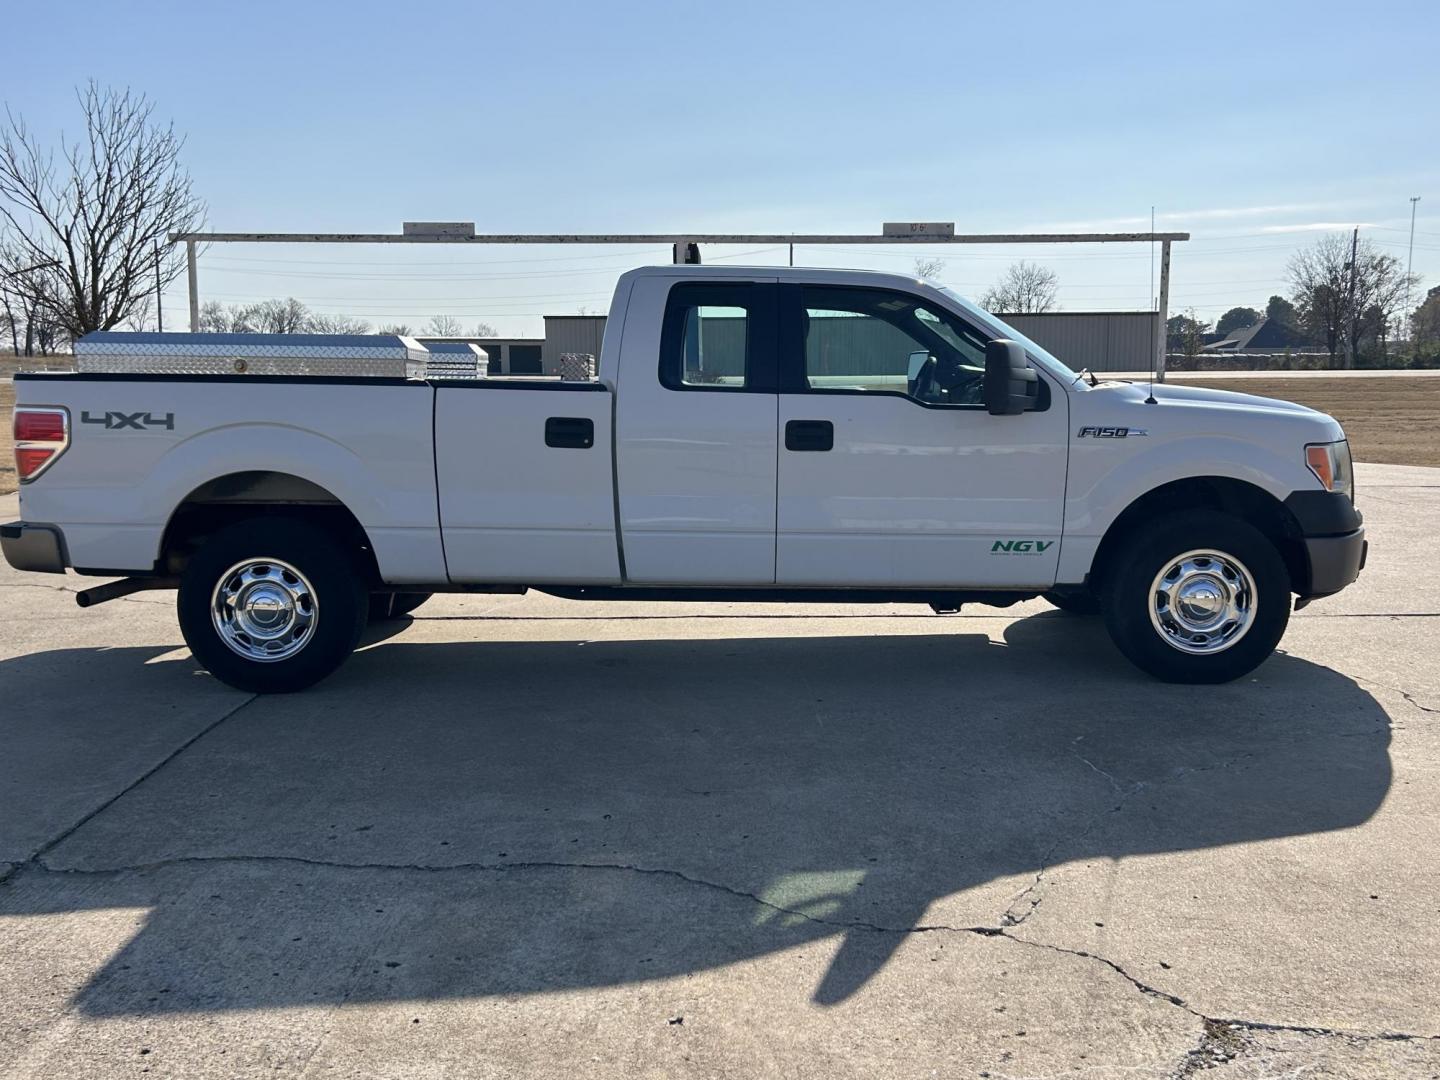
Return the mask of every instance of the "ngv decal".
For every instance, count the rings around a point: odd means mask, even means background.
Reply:
[[[1127,427],[1093,426],[1085,426],[1079,430],[1078,437],[1083,438],[1091,437],[1098,438],[1116,438],[1141,437],[1149,435],[1147,430]]]
[[[1017,554],[1040,555],[1056,542],[1050,541],[1023,539],[1016,540],[995,540],[992,544],[991,553],[1010,553]]]
[[[109,411],[97,416],[91,414],[88,410],[81,413],[81,423],[103,426],[107,430],[143,430],[154,427],[162,427],[168,430],[174,431],[174,413],[168,413],[158,416],[150,412],[142,412],[128,413],[116,411]]]

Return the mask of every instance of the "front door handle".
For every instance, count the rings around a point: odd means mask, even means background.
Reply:
[[[579,417],[551,417],[546,419],[544,433],[546,447],[590,449],[595,443],[594,424],[592,419]]]
[[[787,450],[803,452],[821,452],[833,450],[834,432],[833,422],[826,420],[788,420],[785,427],[785,446]]]

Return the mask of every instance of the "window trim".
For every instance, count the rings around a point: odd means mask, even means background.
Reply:
[[[777,308],[776,287],[773,282],[739,281],[690,281],[675,282],[668,291],[662,320],[657,371],[660,384],[667,390],[683,392],[774,394],[778,391],[777,366]],[[682,373],[685,315],[691,308],[705,306],[740,307],[747,312],[744,386],[690,384],[684,382]]]
[[[805,364],[806,359],[802,313],[804,309],[803,293],[805,289],[868,292],[906,297],[932,310],[938,309],[986,341],[992,340],[989,331],[926,297],[895,288],[864,285],[844,285],[819,282],[780,285],[780,337],[779,378],[780,394],[881,397],[898,398],[921,408],[949,411],[986,411],[984,403],[950,403],[926,402],[900,391],[812,387],[808,381]],[[1027,363],[1039,375],[1040,388],[1036,405],[1025,412],[1043,412],[1049,409],[1052,397],[1046,371],[1027,353]]]

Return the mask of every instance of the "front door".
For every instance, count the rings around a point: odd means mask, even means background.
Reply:
[[[1067,457],[1068,395],[1042,372],[1042,408],[1016,416],[991,416],[981,405],[986,334],[929,299],[889,289],[802,285],[782,287],[776,582],[781,584],[916,587],[1034,587],[1054,584],[1061,537]]]

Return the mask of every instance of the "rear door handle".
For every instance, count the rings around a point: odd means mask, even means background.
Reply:
[[[805,452],[821,452],[833,450],[834,432],[833,422],[826,420],[788,420],[785,427],[785,446],[787,450]]]
[[[550,417],[545,420],[545,443],[546,447],[588,449],[594,446],[594,422],[591,418],[568,417]]]

